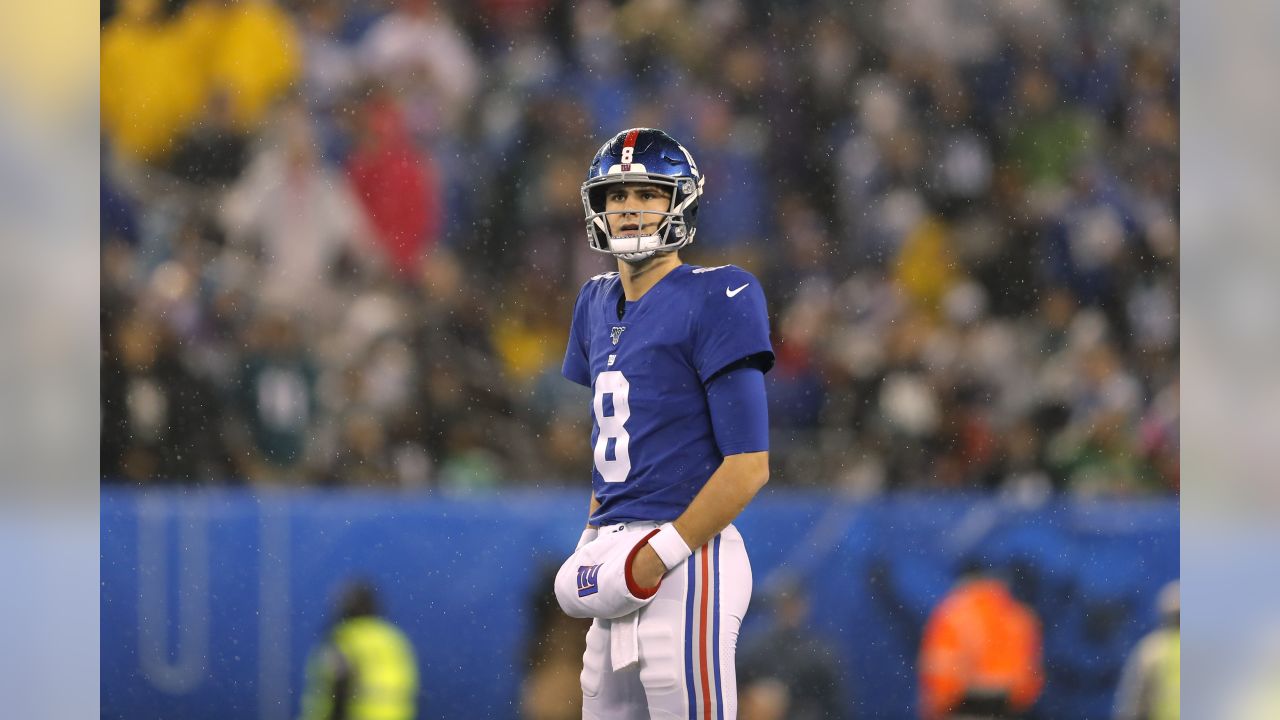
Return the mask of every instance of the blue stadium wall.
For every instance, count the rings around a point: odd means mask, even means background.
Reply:
[[[365,576],[380,586],[389,618],[409,633],[422,664],[422,718],[515,719],[533,613],[544,575],[576,543],[586,503],[583,492],[533,491],[467,498],[313,491],[281,493],[214,490],[134,491],[107,488],[102,494],[101,677],[102,718],[281,719],[296,717],[306,655],[323,630],[337,586],[350,576]],[[976,556],[1010,569],[1044,621],[1048,674],[1038,716],[1065,719],[1108,717],[1118,671],[1129,649],[1155,624],[1154,597],[1160,586],[1179,575],[1179,543],[1177,502],[1090,502],[1057,500],[1032,508],[987,497],[895,497],[857,502],[824,495],[770,492],[758,499],[738,521],[751,553],[757,591],[741,640],[748,644],[771,620],[760,597],[783,576],[803,578],[812,595],[812,626],[834,646],[853,717],[915,718],[915,654],[923,621],[967,559]]]

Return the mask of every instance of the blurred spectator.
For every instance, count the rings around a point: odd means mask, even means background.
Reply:
[[[765,223],[768,208],[765,203],[767,176],[761,156],[764,144],[763,129],[755,116],[736,116],[728,101],[714,98],[703,103],[698,121],[698,129],[700,170],[708,177],[717,178],[738,202],[708,202],[700,208],[698,246],[714,248],[718,257],[728,252],[732,258],[741,254],[740,248],[759,244],[764,237]]]
[[[261,269],[253,284],[257,286],[260,302],[266,305],[317,314],[313,319],[323,322],[336,299],[335,277],[340,260],[346,256],[367,267],[375,263],[367,220],[345,178],[324,165],[318,154],[311,120],[301,103],[291,102],[281,108],[269,133],[270,142],[255,156],[245,174],[228,192],[221,210],[221,219],[231,242],[251,247],[251,253],[261,258]]]
[[[786,581],[768,596],[773,615],[773,626],[763,635],[744,645],[739,663],[739,682],[741,686],[741,714],[744,720],[838,720],[844,716],[845,700],[838,671],[839,662],[830,646],[809,629],[809,603],[805,590],[795,581]]]
[[[503,475],[499,455],[487,447],[483,439],[486,433],[479,419],[468,419],[445,429],[444,455],[440,471],[440,485],[447,490],[464,493],[492,490],[501,482]]]
[[[172,331],[143,310],[114,309],[128,315],[104,324],[102,447],[101,471],[104,477],[124,478],[138,482],[188,482],[226,478],[229,468],[220,444],[222,403],[213,386],[188,368]]]
[[[1180,715],[1180,613],[1179,584],[1174,580],[1160,591],[1157,602],[1159,627],[1144,637],[1131,654],[1122,674],[1117,693],[1115,715],[1116,720],[1177,720]]]
[[[155,160],[167,154],[174,138],[198,117],[207,89],[200,56],[162,13],[161,0],[122,0],[117,15],[106,23],[101,38],[101,113],[103,130],[110,136],[112,144],[122,155],[139,160]]]
[[[249,138],[236,124],[231,114],[231,101],[225,91],[216,91],[209,97],[200,120],[176,141],[173,153],[168,162],[168,166],[176,177],[199,186],[221,189],[238,178],[248,162]]]
[[[313,651],[307,665],[307,685],[302,700],[300,720],[411,720],[417,716],[418,670],[414,650],[403,632],[381,617],[377,594],[373,586],[363,581],[354,581],[343,588],[339,597],[332,626],[322,643]]]
[[[115,185],[110,175],[104,172],[100,179],[100,230],[104,248],[109,241],[124,241],[132,244],[138,242],[137,211],[135,200]],[[104,159],[102,166],[107,165],[108,161]]]
[[[1059,87],[1044,69],[1027,64],[1017,77],[1015,94],[1018,111],[1008,132],[1006,153],[1010,163],[1033,190],[1056,191],[1065,185],[1078,160],[1088,148],[1088,139],[1094,135],[1079,109],[1060,101]]]
[[[146,161],[162,160],[171,153],[174,141],[200,117],[212,95],[220,95],[226,120],[240,133],[254,129],[272,102],[292,83],[298,71],[298,50],[290,17],[269,0],[189,0],[172,18],[165,15],[160,0],[124,0],[117,15],[107,21],[102,38],[102,125],[116,146],[126,157]]]
[[[608,269],[583,241],[579,158],[619,124],[652,124],[687,135],[717,198],[692,249],[720,247],[765,282],[779,363],[769,382],[775,483],[839,486],[853,492],[1001,488],[1033,498],[1048,490],[1107,495],[1178,493],[1178,349],[1177,16],[1165,10],[1046,0],[1021,9],[1000,2],[802,3],[784,13],[739,0],[455,3],[407,0],[370,4],[127,0],[104,10],[102,41],[104,332],[141,309],[169,326],[173,341],[155,349],[203,382],[211,413],[249,406],[238,383],[265,318],[286,314],[315,374],[316,410],[303,421],[302,476],[310,481],[426,487],[490,487],[510,482],[576,482],[566,409],[578,401],[558,387],[556,349],[578,278]],[[104,336],[104,416],[120,411],[131,383],[153,375]],[[165,480],[167,464],[135,464],[137,481]],[[212,481],[226,463],[200,461],[192,481]],[[243,427],[212,441],[210,458]],[[253,481],[270,466],[239,467]]]
[[[258,321],[249,337],[249,350],[237,382],[239,411],[244,420],[243,435],[236,438],[237,456],[243,464],[241,469],[248,477],[265,482],[299,484],[307,481],[303,468],[311,424],[316,412],[316,369],[301,341],[293,320],[286,315],[269,315]]]
[[[956,263],[951,253],[946,226],[936,219],[920,217],[903,238],[894,263],[894,280],[904,290],[907,298],[920,310],[932,316],[937,316],[941,312],[943,299],[952,286],[960,279],[956,277]]]
[[[922,638],[919,663],[921,716],[929,720],[948,718],[1022,718],[1039,696],[1044,684],[1041,625],[1033,610],[1016,599],[1001,580],[972,570],[965,573],[931,613]]]
[[[1179,417],[1179,382],[1174,380],[1158,392],[1140,429],[1140,440],[1142,451],[1162,483],[1164,489],[1176,492],[1180,490],[1180,473],[1179,452],[1180,448]]]
[[[175,29],[184,45],[200,58],[202,79],[208,92],[222,93],[226,97],[232,122],[241,129],[253,129],[264,119],[272,104],[297,78],[301,62],[299,45],[293,19],[272,0],[188,0],[175,19]]]
[[[394,486],[398,480],[385,431],[376,417],[368,413],[352,412],[344,419],[341,427],[337,457],[332,467],[332,472],[338,484],[345,484],[356,487]]]
[[[302,59],[299,83],[299,90],[308,103],[319,112],[326,112],[338,106],[346,94],[354,89],[360,76],[354,50],[340,39],[347,6],[342,0],[316,0],[311,2],[301,3],[299,30]]]
[[[531,288],[523,293],[512,293],[513,299],[508,310],[495,320],[491,329],[496,353],[502,364],[504,378],[518,389],[528,388],[542,369],[555,364],[555,355],[562,355],[567,336],[556,313],[539,300],[539,294]]]
[[[348,172],[353,188],[371,223],[378,246],[386,257],[388,266],[404,278],[417,274],[425,255],[437,244],[442,223],[440,190],[433,162],[416,149],[399,105],[390,94],[378,92],[359,107],[358,134],[353,151],[348,160]]]
[[[364,35],[359,50],[364,70],[369,75],[382,78],[389,87],[405,98],[410,129],[421,138],[458,132],[474,102],[480,81],[474,48],[457,27],[446,4],[429,0],[395,0],[393,10],[377,21]]]

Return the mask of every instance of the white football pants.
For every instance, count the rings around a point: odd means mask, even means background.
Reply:
[[[584,720],[712,720],[733,720],[737,712],[735,657],[737,638],[752,592],[752,574],[743,539],[732,525],[666,574],[655,597],[634,614],[612,620],[595,619],[588,633],[581,678]],[[612,635],[633,633],[639,640],[639,662],[614,671]],[[634,533],[637,543],[660,523],[628,523],[623,526],[601,527],[600,538],[611,532]]]

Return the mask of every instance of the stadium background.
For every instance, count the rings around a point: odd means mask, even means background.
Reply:
[[[489,584],[448,591],[480,615],[530,606],[528,573],[537,553],[567,549],[590,461],[585,397],[558,376],[571,300],[582,280],[609,265],[586,248],[578,188],[593,150],[620,127],[661,126],[689,145],[709,181],[690,262],[743,265],[764,282],[779,362],[769,379],[774,479],[750,523],[801,543],[811,530],[785,510],[806,500],[865,514],[908,499],[926,531],[897,543],[931,570],[913,587],[923,613],[971,554],[999,546],[1004,522],[1072,528],[1027,539],[1025,554],[1071,562],[1052,571],[1114,589],[1107,612],[1092,607],[1073,581],[1036,607],[1046,624],[1080,622],[1097,666],[1087,697],[1054,710],[1052,717],[1096,717],[1134,640],[1154,624],[1154,590],[1177,574],[1178,412],[1178,36],[1176,4],[989,0],[770,4],[729,1],[301,3],[127,0],[102,6],[103,706],[106,717],[163,716],[182,693],[164,692],[131,651],[142,635],[135,578],[157,570],[142,556],[144,517],[160,517],[170,605],[182,604],[180,531],[273,511],[291,518],[286,545],[343,528],[372,501],[413,539],[363,568],[342,562],[279,578],[299,648],[313,641],[334,584],[353,571],[373,573],[404,622],[429,612],[410,591],[476,532],[438,520],[438,512],[473,518],[480,527],[523,526],[541,542],[487,554]],[[809,550],[795,556],[752,550],[762,571],[797,563],[814,593],[827,573],[852,581],[814,598],[814,625],[872,636],[841,635],[849,702],[866,716],[891,717],[855,659],[884,640],[884,627],[838,614],[866,582],[865,565]],[[261,560],[253,522],[241,551],[218,542],[210,558],[247,623],[264,601],[249,560]],[[468,633],[511,656],[530,641],[531,625],[514,622],[507,633]],[[447,664],[457,639],[417,635],[425,665]],[[256,678],[215,675],[233,645],[209,645],[204,688]],[[431,686],[428,672],[423,716],[437,716],[463,688]],[[1046,704],[1081,674],[1064,659],[1049,668]],[[876,544],[877,525],[844,519],[832,536]],[[997,515],[967,546],[938,541],[973,525],[961,516]],[[289,717],[297,707],[255,705],[221,715]],[[511,498],[542,508],[564,531],[528,519]],[[1067,640],[1046,630],[1050,662],[1072,655]],[[368,537],[351,534],[342,557],[366,557]],[[519,568],[519,597],[503,593],[502,574]],[[296,651],[267,655],[301,672]],[[177,631],[161,658],[181,658]],[[520,663],[493,674],[519,682]]]

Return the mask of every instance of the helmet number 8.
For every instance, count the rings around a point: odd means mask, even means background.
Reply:
[[[629,453],[629,436],[624,426],[629,418],[629,383],[621,371],[604,371],[597,376],[593,404],[595,416],[599,431],[594,447],[594,464],[604,481],[610,483],[620,483],[626,480],[631,468]],[[606,397],[611,405],[610,413],[606,414]]]

